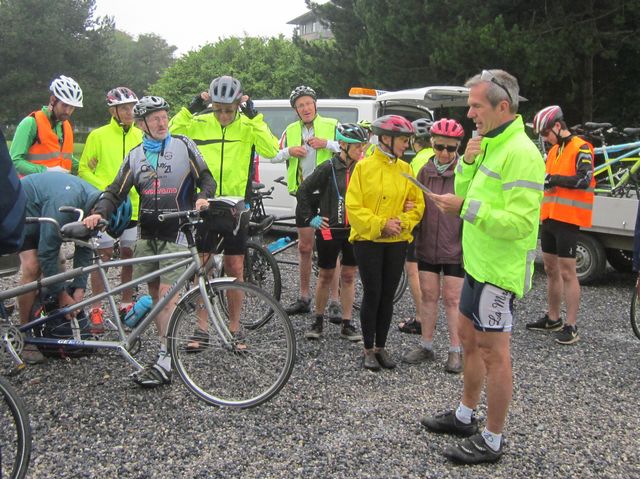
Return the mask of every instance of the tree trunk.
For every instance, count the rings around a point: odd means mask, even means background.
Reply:
[[[582,97],[583,95],[582,122],[593,121],[593,75],[594,71],[593,64],[593,54],[588,54],[584,60]]]

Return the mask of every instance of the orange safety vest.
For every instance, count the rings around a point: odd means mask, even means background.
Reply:
[[[592,215],[594,196],[595,178],[592,177],[589,187],[585,189],[577,189],[555,186],[545,191],[541,209],[541,221],[548,218],[584,227],[590,227],[592,223]],[[548,152],[546,162],[546,173],[551,175],[574,176],[576,172],[576,161],[581,147],[586,144],[591,152],[592,158],[594,153],[593,146],[579,137],[574,137],[560,150],[559,145],[554,145]]]
[[[26,159],[30,162],[43,165],[49,168],[59,166],[71,172],[72,168],[73,138],[73,134],[71,126],[68,121],[64,121],[62,125],[63,129],[63,142],[61,148],[58,137],[52,128],[50,121],[46,114],[40,110],[29,114],[36,119],[37,131],[36,139],[27,152]]]

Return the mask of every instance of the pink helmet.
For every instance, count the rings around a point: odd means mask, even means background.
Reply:
[[[452,138],[457,139],[462,139],[465,133],[463,127],[458,121],[451,119],[442,118],[434,123],[431,127],[430,131],[432,135]]]
[[[126,87],[116,87],[108,92],[106,96],[106,101],[108,107],[131,103],[137,103],[138,99],[134,92],[130,89]]]
[[[552,105],[542,109],[534,116],[533,123],[533,128],[534,134],[538,134],[547,129],[551,128],[555,123],[555,122],[563,120],[563,113],[560,107],[556,105]]]
[[[414,134],[415,130],[411,122],[402,116],[396,115],[386,115],[376,119],[372,124],[372,132],[378,136],[385,135],[394,137],[399,136],[410,136]]]

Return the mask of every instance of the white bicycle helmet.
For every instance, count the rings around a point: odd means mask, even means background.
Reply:
[[[240,81],[230,76],[222,76],[214,79],[211,83],[209,89],[209,94],[213,103],[230,104],[236,101],[239,101],[242,96],[242,89]]]
[[[138,98],[132,90],[126,87],[116,87],[108,92],[106,96],[106,101],[108,107],[115,106],[125,104],[136,103],[138,102]]]
[[[77,82],[73,78],[62,75],[59,77],[53,80],[50,86],[51,93],[59,100],[68,105],[79,108],[83,107],[83,94],[81,89]]]

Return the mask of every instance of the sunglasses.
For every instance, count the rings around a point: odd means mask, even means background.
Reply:
[[[545,137],[550,134],[551,129],[543,129],[545,130],[541,130],[539,134],[541,137]]]
[[[445,148],[448,153],[453,153],[457,151],[458,147],[459,146],[453,145],[449,146],[449,145],[438,144],[434,144],[433,147],[436,151],[441,152],[445,150]]]
[[[513,104],[513,99],[509,91],[503,84],[499,82],[491,72],[487,70],[483,70],[481,74],[481,81],[486,81],[491,82],[500,87],[507,95],[511,104]]]

